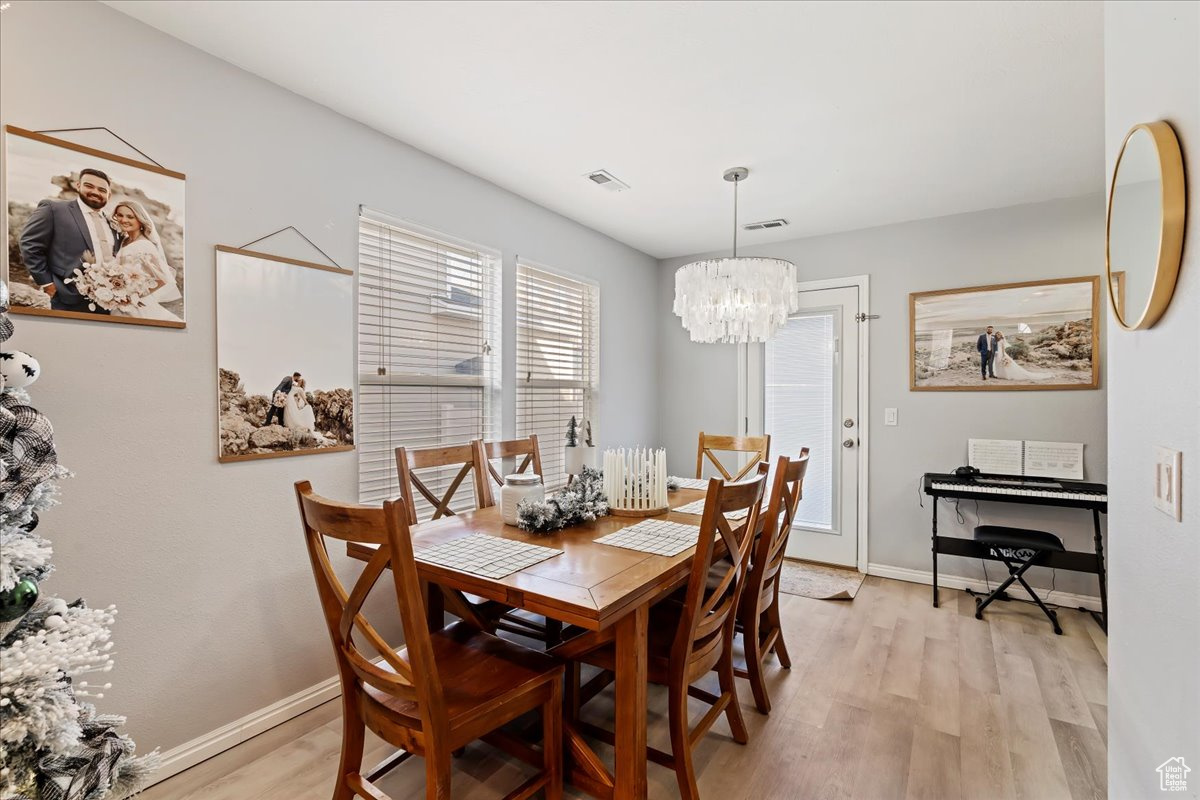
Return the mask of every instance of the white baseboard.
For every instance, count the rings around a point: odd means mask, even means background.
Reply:
[[[1059,590],[1050,590],[1034,587],[1038,595],[1044,602],[1067,608],[1083,608],[1095,611],[1101,611],[1100,597],[1072,593]],[[911,569],[872,563],[867,566],[867,574],[871,575],[927,585],[932,585],[932,573],[928,571]],[[951,575],[939,572],[938,577],[939,587],[954,589],[971,589],[975,591],[985,592],[989,591],[988,583],[980,579]],[[1018,585],[1018,592],[1012,596],[1019,596],[1024,593]],[[994,580],[991,588],[1001,581]]]
[[[152,780],[158,783],[324,703],[341,695],[339,679],[335,676],[319,683],[169,750],[162,754],[162,765]]]

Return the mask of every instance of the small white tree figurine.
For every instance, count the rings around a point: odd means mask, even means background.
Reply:
[[[569,475],[580,475],[584,466],[595,468],[596,464],[596,450],[592,438],[591,423],[586,419],[584,423],[584,443],[579,445],[579,424],[574,414],[568,423],[566,439],[566,444],[564,448],[564,467]]]

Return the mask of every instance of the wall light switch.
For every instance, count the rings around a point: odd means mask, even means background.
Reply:
[[[885,426],[897,426],[897,408],[885,408]]]
[[[1182,521],[1182,512],[1180,499],[1181,477],[1181,452],[1156,446],[1155,451],[1154,502],[1155,508],[1172,517],[1177,521]]]

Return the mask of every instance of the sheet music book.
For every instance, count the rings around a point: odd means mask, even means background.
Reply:
[[[968,439],[968,464],[986,473],[1079,480],[1083,480],[1083,443],[1008,440]]]

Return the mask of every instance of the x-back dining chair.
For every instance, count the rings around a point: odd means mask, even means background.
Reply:
[[[431,520],[454,514],[451,506],[457,493],[468,479],[474,494],[476,509],[491,506],[494,502],[487,476],[487,467],[480,442],[477,440],[464,444],[416,449],[397,447],[395,452],[401,495],[406,501],[409,525],[417,524],[417,497],[414,491],[434,508]],[[421,476],[417,471],[447,467],[460,467],[440,498],[428,485],[429,475]]]
[[[484,441],[482,445],[487,473],[494,483],[493,499],[496,487],[502,487],[504,482],[504,472],[497,468],[496,461],[503,459],[514,459],[514,466],[509,474],[519,474],[530,472],[544,478],[537,434],[532,434],[527,437],[513,440],[495,441]],[[501,609],[494,620],[495,628],[538,640],[551,647],[562,641],[562,622],[514,610]],[[494,605],[480,609],[485,612],[498,610]]]
[[[702,478],[706,459],[714,465],[722,478],[730,482],[740,481],[755,470],[759,462],[768,461],[770,448],[770,436],[737,436],[713,435],[700,432],[696,463],[696,478]],[[748,453],[754,455],[736,473],[728,469],[717,454],[722,453]]]
[[[759,464],[755,477],[734,485],[715,478],[710,479],[693,562],[682,606],[669,598],[650,609],[647,674],[650,682],[668,687],[671,754],[648,747],[648,759],[675,770],[682,800],[699,800],[691,749],[724,712],[736,743],[747,744],[748,735],[736,694],[732,647],[736,615],[765,487],[768,464]],[[557,656],[601,668],[601,678],[607,679],[615,669],[616,656],[611,633],[580,633],[550,652]],[[614,734],[578,720],[578,708],[595,687],[580,687],[577,662],[568,666],[566,712],[576,728],[611,743]],[[698,698],[711,706],[694,728],[688,722],[688,697]],[[718,674],[720,694],[715,695],[690,685],[715,669]],[[741,511],[747,512],[738,524],[726,516]]]
[[[779,583],[788,539],[802,493],[803,482],[809,462],[809,448],[803,447],[797,459],[779,456],[761,533],[752,550],[745,588],[740,601],[737,618],[743,641],[746,663],[745,669],[735,669],[735,675],[749,679],[758,711],[765,714],[770,712],[771,706],[763,669],[766,660],[773,651],[785,669],[790,669],[791,663],[783,635],[779,604]]]
[[[336,659],[342,690],[343,740],[333,800],[390,800],[374,782],[414,753],[425,758],[426,798],[444,800],[450,797],[452,753],[481,738],[541,768],[539,772],[507,795],[506,800],[524,800],[542,789],[553,800],[562,798],[561,703],[563,666],[554,658],[506,641],[461,622],[432,633],[427,628],[404,500],[388,501],[381,508],[344,504],[317,496],[307,480],[295,484],[306,546]],[[390,566],[406,645],[395,650],[364,615],[364,601]],[[327,539],[379,546],[348,593],[329,558]],[[513,740],[497,729],[520,716],[540,708],[544,738],[540,750]],[[363,771],[362,761],[366,728],[401,750],[371,770]]]
[[[522,474],[528,472],[542,476],[542,465],[537,434],[532,434],[527,437],[511,440],[483,442],[484,454],[487,471],[496,487],[503,486],[505,474],[494,464],[497,459],[514,459],[514,467],[509,474]]]
[[[488,464],[480,439],[463,444],[417,449],[397,447],[395,453],[401,498],[407,510],[408,525],[418,524],[417,497],[424,498],[433,508],[431,520],[454,515],[455,496],[462,487],[469,485],[473,492],[475,509],[494,506],[494,500],[488,475]],[[509,611],[510,607],[500,603],[478,599],[472,600],[457,592],[438,590],[447,611],[485,630],[494,631],[496,618]],[[428,470],[458,467],[458,469],[440,498],[428,484],[432,482]],[[441,610],[432,603],[428,610],[432,623],[436,628],[440,623]]]

